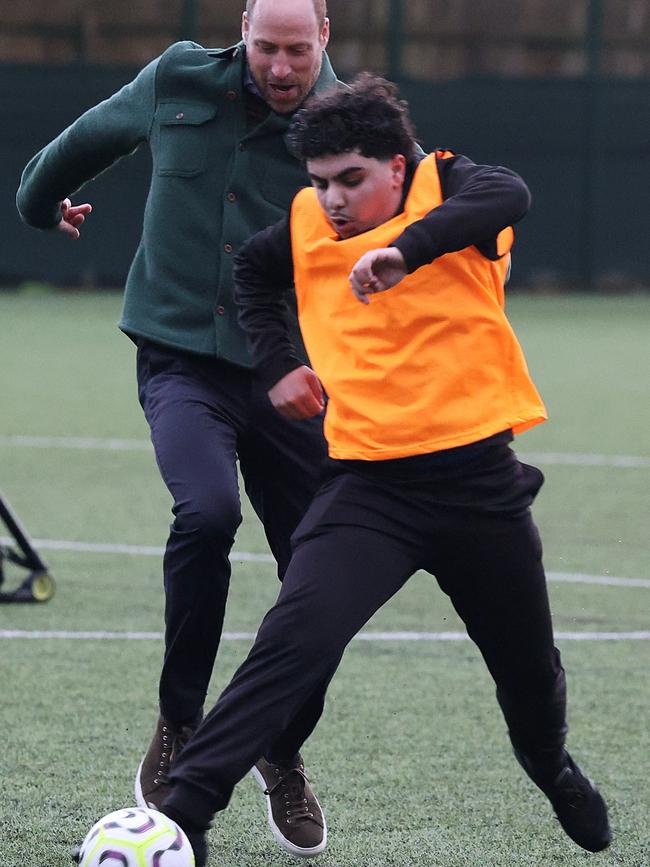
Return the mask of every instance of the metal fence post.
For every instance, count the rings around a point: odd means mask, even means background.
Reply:
[[[181,14],[181,18],[179,24],[179,39],[197,41],[198,33],[198,0],[183,0]]]
[[[603,0],[590,0],[588,8],[587,27],[585,46],[586,67],[585,80],[584,178],[583,191],[583,228],[582,275],[586,289],[593,288],[596,277],[596,251],[598,224],[599,224],[597,190],[599,169],[602,143],[600,134],[599,111],[603,81],[602,62],[604,7]]]
[[[389,13],[387,41],[387,70],[388,78],[394,81],[400,81],[402,74],[402,55],[404,39],[404,0],[389,0]]]

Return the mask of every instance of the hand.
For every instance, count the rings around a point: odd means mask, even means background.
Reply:
[[[60,207],[62,219],[54,229],[67,235],[76,241],[80,236],[79,228],[83,223],[87,215],[91,213],[92,207],[88,202],[74,207],[68,197],[60,203]]]
[[[354,266],[349,276],[350,285],[355,296],[364,304],[369,304],[368,295],[387,290],[401,281],[407,274],[406,264],[401,252],[395,247],[388,247],[369,251],[362,256]]]
[[[268,392],[269,397],[273,405],[283,416],[293,419],[306,419],[317,415],[324,410],[324,396],[322,387],[316,374],[309,367],[303,366],[293,370],[277,382]]]

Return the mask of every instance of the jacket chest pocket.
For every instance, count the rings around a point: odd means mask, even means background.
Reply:
[[[158,120],[159,128],[156,158],[156,173],[160,176],[192,177],[201,173],[205,170],[208,156],[210,121],[216,117],[217,110],[214,105],[203,103],[162,103],[158,109]]]

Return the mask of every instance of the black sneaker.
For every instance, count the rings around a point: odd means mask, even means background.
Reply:
[[[267,797],[268,821],[275,839],[284,850],[298,857],[313,857],[323,851],[327,844],[327,828],[322,810],[305,774],[302,758],[298,754],[291,763],[285,765],[275,764],[261,758],[251,770],[251,774],[261,787]]]
[[[612,838],[605,801],[591,780],[585,776],[565,750],[563,767],[551,781],[545,780],[544,769],[537,768],[522,754],[515,750],[515,754],[519,762],[530,777],[549,799],[555,811],[556,816],[565,832],[578,845],[591,852],[600,852],[608,847]]]
[[[167,721],[163,717],[159,717],[154,735],[148,750],[140,764],[135,779],[135,794],[136,804],[141,807],[147,807],[159,810],[164,800],[169,793],[168,774],[173,763],[178,757],[187,742],[197,727],[185,725],[177,726]]]

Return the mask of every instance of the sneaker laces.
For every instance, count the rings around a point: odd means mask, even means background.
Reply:
[[[171,763],[177,759],[185,746],[194,732],[193,728],[189,726],[183,726],[178,730],[174,730],[169,725],[164,725],[162,739],[163,745],[160,766],[156,776],[156,783],[166,785],[168,782],[168,776]]]
[[[294,767],[281,775],[274,785],[265,790],[265,795],[272,796],[280,787],[284,792],[284,804],[286,808],[287,819],[292,822],[311,820],[316,821],[314,815],[309,809],[308,799],[304,797],[305,782],[311,782],[300,768]]]

